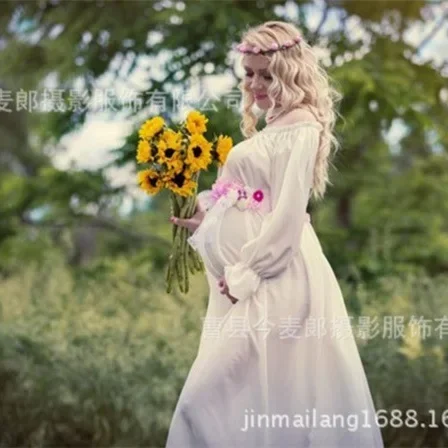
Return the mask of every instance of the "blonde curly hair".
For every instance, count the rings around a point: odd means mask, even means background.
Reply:
[[[267,94],[271,101],[271,105],[266,114],[273,119],[287,111],[300,108],[309,110],[323,127],[314,170],[314,180],[311,194],[317,199],[324,196],[327,184],[331,184],[328,174],[329,159],[332,145],[335,153],[339,148],[339,143],[333,132],[337,114],[335,105],[343,96],[331,84],[331,80],[328,74],[321,65],[312,47],[302,38],[299,43],[289,48],[265,54],[269,60],[269,70],[273,79],[268,89]],[[263,51],[268,50],[273,43],[281,44],[301,34],[297,27],[290,23],[281,21],[268,21],[258,26],[250,28],[242,35],[241,43],[251,46],[257,46]],[[256,126],[259,119],[252,109],[255,101],[244,80],[238,86],[242,93],[243,109],[240,127],[245,139],[257,133]]]

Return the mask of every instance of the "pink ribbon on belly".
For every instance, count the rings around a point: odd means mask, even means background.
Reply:
[[[220,178],[212,185],[211,194],[211,199],[214,203],[221,197],[233,194],[235,198],[235,205],[239,210],[256,209],[260,206],[266,195],[261,189],[255,189],[235,180],[229,180]],[[305,218],[307,222],[311,223],[311,218],[309,213],[306,213]]]
[[[214,183],[212,187],[211,200],[216,201],[223,196],[228,196],[232,200],[234,205],[241,211],[248,209],[258,209],[267,194],[260,189],[255,189],[249,186],[234,180],[228,180],[220,178]]]

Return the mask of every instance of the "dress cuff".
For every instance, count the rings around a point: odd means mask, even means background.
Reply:
[[[224,275],[226,283],[229,289],[229,294],[240,301],[244,301],[250,298],[257,290],[260,284],[261,280],[260,276],[252,269],[248,266],[241,262],[239,262],[233,265],[224,266]]]

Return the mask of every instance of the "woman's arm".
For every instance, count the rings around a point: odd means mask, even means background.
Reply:
[[[170,222],[176,225],[188,228],[192,234],[195,232],[202,222],[207,211],[212,206],[214,202],[211,198],[211,189],[200,191],[202,192],[198,193],[196,199],[195,210],[192,217],[187,219],[178,218],[173,216],[170,217]],[[223,168],[218,166],[217,179],[221,176]]]
[[[312,183],[315,158],[319,144],[320,133],[318,128],[310,126],[302,126],[295,129],[296,136],[291,149],[286,148],[273,155],[271,164],[271,189],[273,208],[272,212],[266,216],[259,235],[245,244],[241,251],[241,261],[233,265],[225,266],[225,279],[230,295],[240,300],[247,300],[255,293],[263,279],[277,276],[285,270],[300,247],[302,231],[306,218],[306,209],[309,197],[309,189]]]
[[[196,203],[196,209],[198,208],[198,204],[200,204],[200,208],[205,211],[206,211],[213,205],[213,201],[211,200],[211,196],[212,190],[210,189],[209,189],[201,191],[197,196]],[[223,166],[219,166],[217,171],[217,175],[216,180],[218,180],[222,174],[223,170]]]

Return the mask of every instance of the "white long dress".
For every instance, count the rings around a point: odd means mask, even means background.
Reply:
[[[166,448],[220,447],[225,448],[294,447],[333,448],[380,448],[384,447],[380,429],[376,423],[374,406],[341,291],[333,271],[326,258],[306,212],[313,178],[313,170],[322,126],[317,122],[306,121],[284,126],[268,127],[233,147],[218,179],[236,180],[265,194],[259,210],[240,210],[225,195],[208,210],[200,226],[190,238],[190,244],[199,251],[205,263],[210,292],[198,353],[181,392],[170,426]],[[231,295],[239,299],[235,305],[220,292],[217,282],[221,274],[225,276]]]

